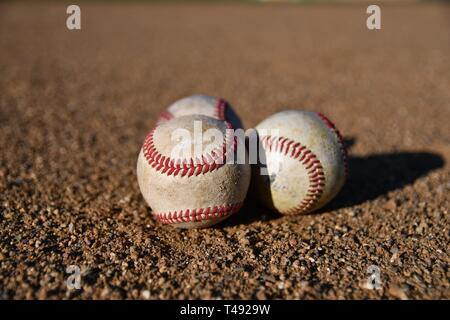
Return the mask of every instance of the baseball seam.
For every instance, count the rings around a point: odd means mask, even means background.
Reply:
[[[157,149],[154,142],[154,134],[158,127],[154,128],[147,136],[142,147],[144,155],[149,165],[157,171],[168,176],[195,176],[216,170],[224,165],[229,156],[235,149],[236,140],[233,135],[227,130],[232,128],[231,124],[225,121],[226,126],[225,135],[222,145],[219,146],[207,153],[195,158],[175,159],[162,155]]]
[[[164,111],[162,112],[161,112],[156,124],[157,126],[164,122],[165,122],[175,117],[174,116],[170,111]]]
[[[217,119],[224,120],[226,120],[226,113],[227,103],[224,99],[220,98],[216,100],[217,101],[215,109],[215,117],[217,117]]]
[[[280,211],[284,214],[292,214],[306,212],[319,200],[323,192],[323,189],[325,185],[325,175],[320,161],[314,153],[300,143],[281,136],[263,136],[261,140],[262,147],[270,152],[276,152],[297,160],[301,163],[307,172],[309,181],[309,186],[305,197],[299,204],[294,207]]]
[[[197,222],[205,220],[214,219],[225,217],[233,214],[239,211],[243,204],[243,202],[232,204],[226,204],[203,208],[189,209],[174,211],[153,213],[158,221],[159,221],[163,224],[171,224],[187,222]]]
[[[318,117],[324,122],[324,124],[336,134],[341,152],[344,164],[345,176],[347,178],[349,173],[348,158],[347,150],[346,149],[344,145],[344,141],[342,135],[332,121],[326,117],[323,113],[319,112],[317,112]]]

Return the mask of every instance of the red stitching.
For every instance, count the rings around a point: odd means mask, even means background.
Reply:
[[[177,211],[162,212],[154,213],[157,220],[164,224],[170,224],[188,222],[196,222],[211,219],[225,217],[233,214],[240,210],[243,204],[242,202],[234,204],[225,204],[223,205],[204,208],[192,209],[188,209]]]
[[[286,214],[292,214],[306,212],[319,200],[323,192],[323,188],[325,185],[325,175],[320,161],[313,152],[298,142],[292,140],[285,137],[265,136],[261,138],[261,143],[263,147],[271,152],[278,152],[297,160],[304,166],[307,171],[309,181],[309,185],[307,193],[304,199],[296,206],[280,212]]]
[[[161,112],[156,124],[157,126],[164,122],[169,120],[173,118],[174,118],[174,116],[171,112],[167,111],[162,111],[164,112]]]
[[[327,118],[323,113],[319,112],[317,113],[316,113],[319,117],[325,124],[325,125],[333,131],[336,135],[337,136],[340,148],[344,163],[345,173],[345,177],[348,177],[349,171],[348,160],[348,156],[347,151],[344,145],[344,141],[342,136],[341,134],[332,121]]]
[[[198,175],[213,171],[219,168],[225,164],[228,157],[234,150],[236,146],[236,140],[234,136],[229,134],[228,129],[232,129],[232,125],[225,121],[227,128],[222,145],[212,150],[210,153],[202,155],[201,158],[197,157],[188,159],[173,159],[168,156],[164,156],[159,152],[155,146],[153,138],[158,126],[153,129],[147,136],[144,142],[143,147],[144,156],[147,160],[148,164],[158,171],[169,176],[176,176],[180,175],[180,177]]]
[[[228,103],[223,99],[218,97],[217,102],[215,109],[215,117],[218,119],[223,120],[227,120],[226,117],[226,108],[228,107]]]

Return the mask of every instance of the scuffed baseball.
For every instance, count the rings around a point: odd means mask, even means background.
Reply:
[[[277,113],[267,118],[256,126],[260,144],[260,160],[264,163],[253,172],[255,193],[261,202],[283,214],[304,214],[318,209],[334,198],[345,183],[347,172],[347,158],[341,135],[332,123],[323,114],[312,112],[296,110],[289,110]],[[262,175],[260,169],[265,167],[265,161],[269,175]],[[279,129],[279,136],[275,136],[273,132],[267,130]]]
[[[245,199],[249,186],[251,171],[249,164],[239,164],[223,162],[223,164],[212,162],[206,158],[223,159],[222,155],[226,155],[227,159],[237,151],[234,145],[234,137],[225,132],[232,127],[228,122],[201,115],[188,115],[174,118],[162,123],[149,133],[139,154],[137,165],[137,178],[142,195],[152,210],[153,215],[159,222],[181,228],[195,228],[208,227],[220,222],[239,210]],[[204,150],[202,154],[193,153],[191,159],[174,158],[171,151],[179,142],[172,139],[172,133],[177,129],[184,129],[194,136],[194,121],[201,121],[203,133],[210,128],[216,128],[222,133],[224,138],[219,141],[199,141]],[[189,147],[194,149],[193,144],[198,143],[195,139]],[[209,147],[215,152],[208,152],[205,148]],[[224,150],[221,156],[220,150]]]
[[[231,123],[234,129],[242,128],[242,124],[241,121],[229,103],[225,99],[206,95],[193,95],[178,100],[171,104],[165,111],[161,113],[158,124],[174,118],[186,115],[196,115],[194,114],[205,115],[220,120],[227,121]]]

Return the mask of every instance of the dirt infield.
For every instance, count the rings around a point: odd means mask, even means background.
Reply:
[[[165,5],[82,4],[82,30],[67,31],[63,4],[30,5],[2,3],[0,7],[0,298],[65,298],[130,298],[134,299],[231,298],[333,299],[338,298],[450,298],[449,276],[450,132],[450,8],[449,4],[382,5],[382,30],[370,31],[365,27],[366,6],[355,4],[347,6]],[[212,229],[181,231],[157,225],[140,194],[136,180],[135,167],[140,146],[162,110],[174,100],[197,92],[225,97],[233,104],[248,129],[277,110],[299,108],[326,113],[343,133],[350,155],[350,178],[339,196],[319,213],[294,217],[279,217],[249,200],[240,213]],[[81,290],[69,290],[65,283],[68,265],[81,267]],[[366,287],[370,265],[379,267],[381,290],[371,290]]]

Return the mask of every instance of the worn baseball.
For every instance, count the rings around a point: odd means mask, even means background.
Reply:
[[[185,229],[207,227],[218,223],[238,211],[242,205],[247,193],[250,181],[251,171],[249,164],[239,164],[229,160],[231,156],[235,159],[236,148],[234,135],[230,134],[231,123],[202,115],[188,115],[174,118],[163,122],[151,131],[147,136],[139,155],[137,165],[137,178],[142,195],[150,207],[155,218],[162,223]],[[214,140],[206,137],[211,129],[219,133]],[[190,135],[191,139],[181,139],[177,132]],[[178,149],[185,152],[190,150],[190,155],[186,156],[181,152],[173,152]],[[202,133],[203,139],[198,137],[196,130]],[[200,122],[202,129],[197,129]]]
[[[227,121],[232,124],[234,129],[242,128],[242,124],[239,118],[229,103],[222,98],[204,95],[192,95],[176,101],[169,106],[166,110],[162,112],[159,118],[158,124],[177,117],[187,115],[193,115],[197,114],[204,115],[220,120]]]
[[[256,195],[265,205],[274,209],[283,214],[304,214],[318,209],[333,199],[342,187],[346,179],[347,173],[347,158],[341,135],[332,122],[321,113],[296,110],[290,110],[277,113],[265,119],[255,127],[259,138],[260,154],[260,167],[254,171],[254,182]],[[267,175],[260,171],[266,169]]]

